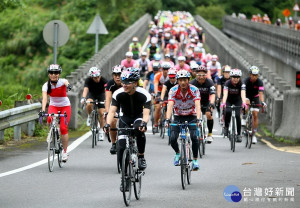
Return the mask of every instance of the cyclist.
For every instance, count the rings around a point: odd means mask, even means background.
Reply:
[[[230,75],[231,67],[227,65],[226,65],[222,67],[222,71],[223,75],[217,79],[217,90],[216,107],[218,112],[219,118],[220,116],[220,106],[219,104],[223,97],[223,90],[225,82],[230,79]]]
[[[177,72],[175,68],[170,68],[168,71],[168,75],[169,79],[163,84],[163,87],[161,93],[161,103],[168,98],[168,93],[172,87],[173,87],[177,84],[176,75]]]
[[[131,59],[133,58],[133,53],[129,51],[127,52],[126,52],[125,56],[127,57],[121,61],[121,65],[125,67],[126,68],[132,67],[135,66],[136,63],[135,60]]]
[[[251,66],[249,70],[249,77],[245,78],[244,82],[246,86],[246,103],[249,104],[253,102],[256,104],[260,104],[260,102],[262,103],[263,107],[267,106],[265,102],[264,101],[264,87],[263,82],[262,80],[258,78],[259,72],[259,68],[256,66]],[[256,106],[252,112],[253,118],[253,135],[252,142],[253,144],[257,143],[257,139],[255,135],[257,131],[258,123],[258,116],[259,108],[257,107]],[[243,118],[242,121],[242,125],[245,126],[246,122]]]
[[[178,59],[178,63],[179,64],[175,65],[175,67],[177,71],[182,70],[187,70],[188,72],[192,71],[190,70],[190,66],[186,64],[185,65],[186,58],[183,56],[179,56]]]
[[[197,72],[195,71],[197,70],[199,66],[195,61],[191,61],[190,64],[191,72],[191,76],[190,81],[195,79],[196,77]]]
[[[147,166],[144,156],[146,141],[146,137],[144,132],[146,131],[149,118],[151,99],[150,94],[144,89],[137,86],[137,83],[140,77],[138,71],[134,70],[131,69],[123,71],[121,75],[121,81],[123,87],[114,92],[112,99],[112,103],[107,117],[107,123],[103,129],[108,132],[114,119],[114,116],[117,110],[121,108],[123,113],[121,117],[120,116],[119,128],[131,127],[131,124],[135,123],[136,120],[140,120],[139,130],[136,130],[135,133],[138,151],[138,169],[144,170]],[[126,147],[126,132],[121,130],[118,132],[118,136],[119,146],[118,153],[120,157],[120,161],[122,161],[122,156],[123,152]],[[121,182],[121,192],[123,187]]]
[[[168,99],[168,104],[166,116],[166,126],[169,127],[170,119],[174,109],[174,123],[187,121],[190,122],[196,122],[197,124],[200,122],[201,114],[200,93],[197,87],[189,84],[190,74],[187,70],[181,70],[177,72],[176,76],[178,84],[171,88],[169,92]],[[196,126],[189,126],[190,135],[192,142],[193,159],[192,166],[193,170],[198,170],[199,166],[197,158],[198,158],[198,148],[199,142],[197,138]],[[180,155],[177,139],[178,138],[180,129],[176,126],[170,126],[170,137],[171,145],[174,150],[176,154],[174,158],[174,165],[178,167]]]
[[[196,79],[189,83],[195,86],[199,89],[201,97],[201,109],[202,113],[206,115],[207,118],[208,136],[206,140],[210,144],[213,140],[212,134],[213,126],[214,122],[212,114],[214,108],[215,98],[215,94],[216,92],[214,84],[212,80],[208,78],[207,77],[207,69],[203,66],[200,65],[197,69],[196,71],[197,75]]]
[[[170,54],[165,54],[164,57],[165,59],[164,60],[165,62],[169,62],[173,68],[175,65],[174,63],[171,59],[171,58]]]
[[[165,54],[170,54],[171,58],[171,59],[175,64],[175,60],[177,55],[178,49],[178,45],[177,45],[175,40],[174,39],[170,39],[169,43],[166,45],[166,49]]]
[[[212,57],[211,61],[207,63],[208,77],[208,78],[212,79],[215,84],[217,82],[217,78],[221,76],[221,65],[219,61],[218,63],[218,56],[216,55],[212,55]]]
[[[153,67],[152,65],[153,70],[147,73],[146,77],[143,84],[143,87],[145,90],[148,85],[148,84],[150,80],[149,93],[154,93],[154,84],[153,86],[154,78],[155,74],[158,73],[161,68],[160,63],[157,62],[153,63]]]
[[[129,47],[129,51],[133,53],[133,59],[135,60],[139,59],[141,53],[141,49],[142,49],[141,45],[138,41],[138,38],[137,37],[133,37],[132,41],[134,42],[130,43]]]
[[[105,93],[105,112],[106,110],[105,116],[106,118],[109,111],[110,106],[112,98],[112,94],[117,90],[122,87],[121,84],[121,78],[120,78],[122,70],[123,72],[124,67],[121,65],[117,65],[112,68],[112,73],[113,79],[107,82]],[[110,150],[111,155],[112,154],[116,154],[116,146],[117,134],[115,131],[111,131],[110,134],[111,136],[112,146]],[[113,128],[116,128],[117,120],[115,117],[111,123],[111,127]],[[118,114],[120,109],[118,109],[117,112]]]
[[[48,96],[49,94],[50,99],[50,103],[48,109],[48,114],[55,113],[55,114],[59,111],[62,113],[66,112],[67,116],[67,122],[68,124],[71,116],[71,105],[68,97],[67,96],[67,90],[71,90],[71,86],[67,79],[61,79],[60,76],[62,69],[59,64],[51,64],[47,69],[49,79],[42,87],[42,110],[39,115],[43,117],[45,113]],[[62,161],[65,162],[68,160],[68,156],[67,150],[69,138],[67,125],[62,121],[60,124],[60,128],[63,146]],[[47,122],[50,123],[52,118],[48,117]]]
[[[154,91],[156,99],[155,104],[154,121],[154,125],[153,132],[158,133],[158,121],[160,117],[161,107],[160,102],[162,87],[165,82],[169,79],[168,75],[168,71],[171,67],[171,64],[167,62],[163,62],[162,65],[162,67],[163,71],[155,74],[153,83],[154,85]]]
[[[147,74],[149,67],[150,61],[147,57],[147,53],[146,52],[142,52],[141,54],[141,58],[137,60],[137,68],[139,68],[140,77],[143,79],[145,75],[146,74]]]
[[[155,54],[154,56],[154,60],[150,61],[148,71],[152,71],[153,69],[153,64],[155,63],[159,63],[161,66],[162,62],[161,59],[161,55],[159,54]]]
[[[85,81],[82,95],[81,104],[84,104],[86,100],[87,101],[93,101],[97,99],[100,102],[104,102],[105,98],[105,86],[107,82],[105,78],[101,76],[101,71],[99,68],[95,67],[91,67],[88,74],[89,76]],[[100,118],[99,117],[100,123],[100,135],[99,140],[102,141],[104,140],[104,136],[102,128],[103,128],[104,124],[104,116],[105,108],[104,104],[99,103],[98,105]],[[87,122],[87,126],[90,126],[91,118],[90,120],[90,115],[92,111],[93,107],[93,104],[89,103],[87,103],[86,108],[88,115]]]
[[[220,107],[222,108],[226,106],[230,106],[234,104],[236,106],[242,106],[247,109],[245,93],[246,87],[244,83],[241,80],[242,73],[240,69],[232,69],[230,73],[230,80],[226,81],[224,85],[223,96],[223,102]],[[241,134],[241,124],[240,113],[240,109],[235,109],[236,114],[237,132],[238,136],[237,138],[237,142],[241,142],[242,141]],[[228,108],[225,111],[225,122],[224,135],[228,137],[228,129],[231,118],[231,110],[232,109]]]
[[[159,47],[157,43],[157,39],[156,37],[152,37],[151,39],[151,43],[147,46],[147,57],[151,60],[153,60],[155,54],[159,54]]]

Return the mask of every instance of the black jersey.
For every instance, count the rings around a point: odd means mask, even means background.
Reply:
[[[123,86],[121,85],[118,86],[114,80],[113,79],[109,81],[108,80],[106,87],[106,91],[111,91],[113,93],[117,90]]]
[[[112,100],[112,105],[122,109],[123,115],[126,116],[134,118],[138,117],[143,113],[143,109],[146,108],[150,109],[151,103],[151,95],[144,89],[140,87],[136,87],[136,92],[132,95],[127,94],[129,93],[124,92],[124,88],[121,88],[117,90],[113,93]]]
[[[201,84],[195,79],[189,83],[195,86],[199,89],[201,98],[201,104],[207,104],[209,101],[209,96],[216,93],[216,90],[214,84],[212,80],[207,78],[203,84]]]
[[[241,101],[241,90],[246,90],[246,85],[242,82],[241,81],[234,86],[231,81],[232,80],[227,80],[224,85],[224,90],[228,90],[228,93],[227,102],[232,103],[236,103],[237,101]]]
[[[87,77],[89,78],[86,78],[84,85],[85,88],[86,86],[89,90],[89,93],[93,95],[93,96],[97,96],[101,94],[105,93],[105,85],[107,82],[107,80],[103,77],[102,76],[99,83],[96,83],[91,77]]]
[[[264,91],[264,86],[262,80],[258,78],[257,79],[255,82],[251,82],[250,79],[250,77],[244,79],[244,82],[246,86],[246,97],[250,99],[255,98],[253,97],[257,97],[259,96],[259,92]]]
[[[227,80],[229,80],[229,78],[227,79],[226,80],[224,76],[222,76],[218,78],[217,81],[217,85],[221,85],[221,99],[223,97],[223,93],[224,85]]]
[[[177,81],[176,81],[173,83],[170,82],[170,80],[166,80],[168,81],[164,82],[164,86],[168,87],[167,88],[166,95],[169,91],[169,90],[177,84]]]

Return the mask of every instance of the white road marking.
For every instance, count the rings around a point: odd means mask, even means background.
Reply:
[[[20,172],[30,169],[31,169],[44,164],[48,162],[48,158],[44,159],[35,163],[29,165],[16,169],[2,173],[0,173],[0,178],[6,176],[14,174]],[[87,133],[80,137],[76,140],[70,145],[68,147],[68,152],[70,152],[76,148],[80,144],[92,135],[91,131],[87,132]]]

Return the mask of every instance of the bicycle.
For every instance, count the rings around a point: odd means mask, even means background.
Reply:
[[[41,124],[42,124],[42,118],[45,117],[51,117],[51,121],[50,128],[47,138],[47,143],[48,143],[47,147],[48,153],[48,166],[49,172],[52,172],[53,170],[55,155],[57,155],[59,168],[60,167],[61,169],[63,166],[62,155],[63,147],[60,135],[59,125],[60,123],[60,118],[63,117],[65,118],[65,123],[67,126],[67,116],[66,111],[63,115],[59,110],[57,114],[52,113],[50,114],[44,114],[44,116],[39,115],[39,119]]]
[[[253,117],[252,112],[253,112],[255,107],[261,107],[263,106],[260,104],[255,104],[255,102],[250,103],[252,104],[248,104],[249,108],[248,112],[246,116],[246,124],[245,128],[244,133],[246,137],[246,139],[245,148],[246,148],[250,149],[252,145],[252,141],[254,133],[253,128]],[[262,112],[263,112],[263,108],[262,107]]]
[[[136,139],[134,133],[135,128],[131,127],[132,128],[111,128],[111,130],[118,131],[118,130],[122,130],[126,132],[127,134],[126,143],[126,147],[123,153],[121,172],[122,173],[121,178],[123,189],[122,191],[123,195],[124,202],[126,206],[129,206],[131,199],[131,197],[132,185],[134,188],[135,199],[139,200],[141,195],[142,177],[145,173],[145,172],[139,169],[138,166],[138,160],[137,156],[138,150],[136,144]]]
[[[99,139],[100,135],[100,127],[98,126],[99,124],[99,119],[98,104],[104,104],[104,102],[100,102],[96,99],[95,101],[85,101],[85,103],[88,103],[93,104],[93,109],[91,113],[91,123],[90,127],[92,134],[92,147],[93,149],[96,145],[97,147],[97,140]]]
[[[231,121],[230,122],[228,132],[228,137],[230,141],[231,147],[232,152],[235,152],[235,145],[237,138],[238,134],[237,133],[236,114],[235,109],[237,108],[239,109],[243,107],[241,106],[237,106],[234,105],[226,107],[226,108],[232,109]]]
[[[182,188],[185,189],[186,187],[186,183],[191,184],[191,180],[192,162],[192,150],[190,146],[191,141],[188,126],[196,126],[196,123],[189,123],[186,121],[183,123],[171,123],[170,126],[179,126],[180,128],[180,139],[179,137],[180,145],[180,158],[181,176],[181,180]]]
[[[165,129],[164,125],[165,115],[167,111],[167,107],[168,101],[164,101],[161,106],[161,111],[160,126],[159,124],[160,128],[160,138],[161,136],[163,140],[165,136]]]
[[[207,127],[207,120],[206,116],[202,113],[202,118],[201,116],[202,122],[202,123],[200,127],[199,128],[199,135],[197,135],[199,139],[199,155],[201,159],[205,154],[206,139],[207,135],[206,131]],[[205,112],[206,108],[206,107],[203,107]]]

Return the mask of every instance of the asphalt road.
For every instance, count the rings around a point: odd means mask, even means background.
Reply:
[[[165,208],[172,207],[255,207],[300,207],[300,155],[278,151],[270,148],[260,141],[249,150],[244,147],[244,142],[236,145],[236,152],[230,151],[229,141],[219,136],[221,127],[215,122],[214,132],[215,138],[213,144],[207,144],[207,153],[203,159],[199,159],[200,170],[192,173],[192,184],[187,186],[186,190],[182,190],[180,178],[180,168],[173,166],[173,159],[174,153],[171,147],[167,145],[167,140],[151,134],[149,129],[147,135],[146,157],[148,165],[145,176],[143,178],[142,195],[139,202],[132,197],[131,207],[161,207]],[[109,154],[110,144],[106,141],[101,142],[94,150],[91,146],[91,137],[85,139],[81,138],[82,143],[78,144],[78,141],[71,143],[72,149],[69,160],[63,168],[59,168],[55,162],[54,172],[50,173],[45,160],[47,155],[46,144],[29,150],[0,151],[0,207],[74,207],[125,207],[119,187],[121,179],[116,167],[116,156]],[[242,196],[241,202],[228,202],[224,196],[224,189],[231,185],[237,186]],[[74,147],[76,142],[79,146]]]

